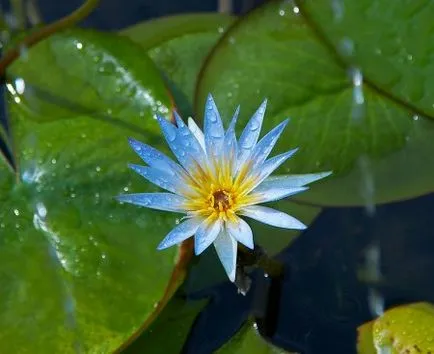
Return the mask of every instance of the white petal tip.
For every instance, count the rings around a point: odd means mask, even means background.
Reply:
[[[235,272],[230,273],[232,274],[228,274],[228,277],[229,279],[232,283],[235,282],[236,275]]]
[[[161,243],[157,246],[157,250],[163,250],[169,247],[170,247],[163,243]]]

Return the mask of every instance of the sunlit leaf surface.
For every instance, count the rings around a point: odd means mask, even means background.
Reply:
[[[407,354],[426,353],[434,353],[434,306],[429,303],[425,303],[421,302],[397,307],[387,311],[384,315],[374,321],[359,327],[358,353],[361,354],[381,353],[386,352],[392,354],[409,353]]]
[[[13,93],[10,100],[11,122],[15,153],[19,165],[17,177],[9,172],[3,163],[0,168],[0,247],[0,309],[0,337],[3,353],[110,352],[117,347],[152,313],[157,302],[161,299],[176,261],[176,247],[159,253],[155,247],[176,222],[173,214],[155,212],[119,203],[113,197],[127,191],[139,192],[149,190],[143,180],[127,169],[127,162],[140,162],[128,145],[127,138],[131,136],[152,144],[159,142],[158,127],[153,115],[157,112],[168,114],[171,102],[159,72],[140,47],[116,36],[87,31],[74,31],[55,36],[30,50],[27,56],[15,64],[9,76],[23,79],[26,86],[21,94],[22,82],[13,82],[9,88]],[[44,89],[54,100],[49,103],[33,89]],[[69,101],[70,105],[62,105],[63,100]]]

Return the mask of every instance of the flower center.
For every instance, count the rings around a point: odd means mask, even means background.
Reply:
[[[230,193],[224,190],[218,190],[212,194],[210,200],[211,206],[216,210],[221,212],[226,211],[232,207],[233,205],[233,201],[232,197]]]

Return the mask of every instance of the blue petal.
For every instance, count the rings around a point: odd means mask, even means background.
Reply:
[[[240,210],[240,214],[272,226],[290,229],[295,229],[302,230],[306,228],[304,224],[295,218],[285,213],[271,208],[260,206],[255,206],[246,207]]]
[[[289,175],[271,176],[267,178],[261,183],[260,187],[263,189],[272,188],[275,186],[279,186],[283,188],[288,188],[301,187],[326,177],[332,174],[332,172],[323,172],[319,173],[307,174],[293,175]]]
[[[235,132],[235,127],[236,123],[239,113],[239,105],[235,112],[228,129],[226,132],[224,139],[223,150],[224,160],[232,164],[232,167],[233,173],[237,165],[236,162],[236,158],[238,153],[238,149]]]
[[[236,216],[236,221],[227,221],[225,224],[227,232],[236,240],[250,249],[254,249],[253,235],[252,231],[250,227],[247,222],[240,218]]]
[[[255,189],[251,192],[251,196],[257,199],[257,203],[264,203],[279,200],[293,195],[304,191],[308,189],[308,187],[284,188],[280,188],[276,187],[274,188],[262,189],[261,185]]]
[[[171,150],[184,168],[188,171],[193,161],[200,163],[204,160],[204,154],[199,142],[184,123],[178,128],[164,118],[157,115],[157,119],[163,132],[163,134]]]
[[[251,159],[255,166],[261,165],[266,159],[271,152],[283,131],[287,124],[288,124],[289,120],[287,119],[274,128],[262,138],[252,151]]]
[[[271,174],[282,164],[288,159],[294,155],[298,150],[297,148],[276,156],[253,168],[246,178],[247,179],[254,178],[255,182],[252,186],[247,192],[254,189],[258,186]]]
[[[209,218],[202,222],[202,223],[199,227],[195,235],[195,254],[198,255],[202,253],[210,244],[212,244],[221,230],[222,226],[222,223],[220,219],[214,220]]]
[[[198,126],[194,120],[190,117],[188,119],[188,126],[193,135],[194,135],[200,144],[204,152],[205,154],[206,152],[205,141],[203,132],[202,131]]]
[[[218,236],[214,242],[214,246],[216,250],[218,256],[231,282],[235,282],[236,272],[237,248],[237,241],[233,238],[226,232],[221,232]]]
[[[181,188],[184,184],[182,179],[175,175],[175,176],[165,171],[160,170],[150,167],[137,165],[133,164],[129,164],[129,167],[133,170],[152,183],[160,187],[176,194],[180,194]]]
[[[258,141],[267,104],[267,100],[264,100],[247,124],[240,137],[238,146],[240,150],[239,153],[239,159],[240,165],[248,157]]]
[[[121,195],[116,198],[120,201],[133,204],[153,209],[160,210],[176,212],[185,212],[184,204],[186,201],[186,199],[180,196],[170,193],[140,193],[138,194],[131,194]]]
[[[194,235],[203,220],[200,218],[192,218],[183,222],[176,227],[170,232],[159,245],[157,249],[161,250],[182,242],[183,241]]]
[[[140,142],[132,138],[129,138],[129,143],[135,152],[139,155],[142,160],[150,166],[155,168],[161,170],[173,173],[181,171],[181,166],[176,163],[168,157],[156,149],[146,144]]]
[[[204,120],[204,129],[206,149],[208,155],[213,156],[218,156],[221,152],[223,144],[224,134],[224,129],[222,121],[219,113],[212,96],[208,95],[205,109]]]

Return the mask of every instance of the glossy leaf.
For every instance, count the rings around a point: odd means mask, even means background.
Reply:
[[[359,339],[358,354],[367,354],[376,353],[375,348],[381,351],[386,351],[391,354],[406,353],[412,354],[419,353],[429,353],[434,352],[434,305],[422,302],[397,307],[387,311],[384,315],[380,317],[371,323],[359,327]],[[367,345],[367,341],[370,337],[374,339],[370,346]]]
[[[264,339],[263,339],[254,326],[255,326],[252,321],[248,321],[243,326],[233,338],[216,352],[218,354],[229,354],[233,353],[242,354],[290,354],[290,353],[280,348],[278,348],[269,343]]]
[[[327,0],[311,2],[303,0],[298,3],[303,11],[331,47],[335,47],[340,55],[341,60],[362,70],[365,79],[389,95],[394,99],[428,117],[434,118],[434,108],[432,98],[434,91],[434,87],[428,79],[434,74],[434,63],[432,59],[434,52],[434,47],[428,44],[426,40],[434,35],[434,26],[432,22],[432,17],[434,13],[434,3],[423,0],[412,1],[398,0],[393,2],[364,0],[355,2],[348,2],[334,6]]]
[[[128,37],[142,46],[146,50],[157,65],[166,75],[173,92],[178,111],[185,117],[192,115],[192,104],[196,80],[203,62],[213,46],[233,21],[233,17],[222,14],[207,14],[190,14],[171,16],[138,24],[123,30],[121,34]]]
[[[307,193],[300,194],[296,199],[322,205],[362,205],[410,198],[432,191],[434,187],[434,158],[431,152],[434,147],[434,122],[422,116],[418,110],[394,98],[386,89],[380,90],[370,81],[381,80],[389,73],[377,65],[376,56],[367,49],[364,59],[375,71],[355,66],[342,60],[340,51],[329,44],[318,32],[316,18],[305,15],[303,8],[286,1],[270,1],[237,22],[216,46],[208,59],[198,83],[195,102],[196,114],[199,118],[208,91],[213,94],[224,118],[228,122],[231,112],[241,103],[240,123],[245,123],[259,103],[266,97],[270,99],[263,129],[268,130],[289,116],[291,121],[276,149],[276,153],[299,147],[297,155],[281,169],[286,172],[299,173],[334,170],[333,177],[316,183]],[[353,24],[360,11],[350,10],[340,27],[342,37],[347,29],[355,49],[365,47],[365,35],[351,35],[362,31]],[[395,21],[394,28],[400,28],[401,24],[413,28],[413,36],[421,39],[421,43],[429,42],[423,25],[420,29],[417,17],[402,18],[391,11],[387,21]],[[309,2],[309,11],[321,17],[321,27],[334,28],[329,19],[332,5],[329,1]],[[370,18],[356,19],[357,23],[363,21],[363,28],[373,36],[388,26],[387,22],[370,23]],[[406,73],[400,82],[401,87],[412,87],[411,81]],[[417,68],[422,76],[429,77],[429,70],[421,66]],[[388,6],[389,2],[381,0],[374,2],[380,7]],[[323,9],[328,15],[319,15]],[[358,2],[349,7],[360,6]],[[382,18],[380,11],[376,18]]]
[[[145,127],[155,131],[155,125],[152,118],[157,113],[167,115],[170,104],[165,86],[157,69],[142,48],[128,40],[114,34],[104,34],[89,30],[73,30],[58,34],[38,44],[11,66],[8,72],[9,83],[7,88],[17,102],[22,104],[34,115],[33,119],[46,120],[74,117],[78,115],[87,115],[99,120],[109,121],[133,130],[137,128],[137,122],[141,119],[141,130]],[[134,117],[134,122],[127,121]],[[154,83],[150,87],[149,82]]]
[[[117,202],[113,197],[128,190],[137,192],[149,190],[149,185],[127,168],[128,162],[140,162],[128,145],[127,138],[133,137],[154,145],[159,140],[157,123],[153,118],[155,111],[168,112],[170,99],[158,71],[140,47],[116,36],[81,30],[57,35],[31,49],[27,57],[14,64],[13,73],[23,78],[26,85],[24,94],[15,93],[10,102],[11,128],[19,169],[17,178],[0,164],[0,270],[2,289],[0,293],[0,338],[4,352],[29,351],[33,353],[66,352],[111,352],[135,331],[155,309],[157,302],[161,300],[176,262],[176,247],[160,253],[155,249],[163,237],[175,224],[175,215],[146,210]],[[56,108],[58,101],[48,104],[26,84],[40,85],[54,96],[68,99],[73,105]],[[178,269],[172,280],[176,286],[185,273]],[[99,72],[100,66],[109,67],[111,71]],[[104,115],[109,109],[113,113],[109,118]],[[173,285],[166,294],[173,294]]]

